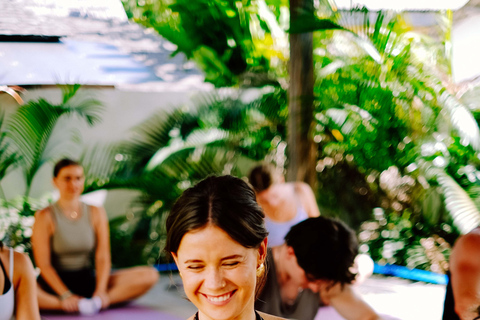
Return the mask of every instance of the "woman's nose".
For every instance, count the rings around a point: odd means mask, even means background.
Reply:
[[[205,282],[205,287],[211,290],[217,290],[225,287],[226,283],[222,271],[216,268],[212,268],[207,272]]]

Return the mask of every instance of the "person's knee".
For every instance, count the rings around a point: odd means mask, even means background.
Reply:
[[[157,283],[159,279],[160,276],[158,271],[155,268],[151,267],[142,267],[141,274],[142,272],[142,277],[144,284],[150,287]]]

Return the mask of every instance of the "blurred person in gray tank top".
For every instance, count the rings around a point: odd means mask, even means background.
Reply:
[[[136,298],[148,291],[159,280],[159,274],[153,267],[141,266],[116,271],[112,272],[108,220],[104,208],[87,205],[79,200],[84,188],[84,175],[82,166],[78,162],[68,159],[62,159],[55,165],[53,182],[60,194],[59,200],[51,206],[36,212],[32,236],[32,245],[35,264],[41,271],[38,281],[38,303],[41,310],[61,310],[71,313],[93,314],[112,305]]]

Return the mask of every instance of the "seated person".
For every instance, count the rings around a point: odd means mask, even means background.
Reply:
[[[291,319],[306,320],[313,320],[318,312],[318,308],[323,305],[330,305],[342,316],[348,320],[356,320],[379,319],[375,311],[354,292],[351,284],[355,278],[355,274],[351,271],[358,249],[355,233],[342,222],[324,217],[316,217],[307,219],[292,227],[286,236],[284,244],[270,249],[267,258],[268,273],[266,283],[255,305],[258,310],[275,315]]]
[[[266,227],[269,232],[268,241],[269,247],[279,246],[284,243],[285,236],[292,226],[310,217],[318,217],[320,214],[314,194],[309,185],[303,182],[299,182],[285,183],[282,175],[278,172],[276,172],[274,166],[269,164],[263,164],[253,168],[249,175],[249,181],[256,191],[257,199],[259,204],[265,212],[265,221]]]
[[[79,163],[69,159],[64,159],[55,164],[53,182],[60,194],[60,198],[55,204],[36,212],[31,241],[36,266],[42,271],[38,280],[38,301],[40,309],[53,310],[62,310],[66,312],[80,312],[84,314],[93,314],[113,304],[124,302],[135,298],[145,293],[158,281],[159,275],[156,269],[152,267],[142,266],[111,272],[111,263],[108,220],[104,208],[87,205],[79,200],[84,188],[84,179],[83,168]]]
[[[14,314],[17,320],[40,320],[40,316],[38,306],[36,294],[36,283],[34,271],[31,261],[27,256],[21,253],[14,252],[12,248],[6,248],[0,240],[0,320],[10,320]]]
[[[460,237],[456,242],[451,253],[449,265],[450,273],[449,282],[447,286],[445,301],[444,306],[443,320],[468,320],[473,319],[479,316],[480,307],[480,227],[477,227],[467,234]]]
[[[193,304],[198,308],[198,312],[188,320],[220,320],[231,319],[244,320],[248,319],[265,320],[281,319],[270,315],[256,312],[254,306],[256,294],[262,283],[265,276],[264,262],[267,251],[267,231],[264,225],[264,214],[255,199],[255,193],[247,183],[240,179],[230,176],[209,177],[183,193],[173,207],[166,221],[167,241],[165,250],[171,253],[178,267],[186,295]]]

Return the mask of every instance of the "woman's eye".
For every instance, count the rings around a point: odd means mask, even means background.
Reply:
[[[204,266],[198,265],[191,265],[186,268],[193,270],[198,270],[202,268]]]
[[[238,265],[239,263],[237,260],[236,262],[232,262],[224,263],[225,266],[230,267]]]

